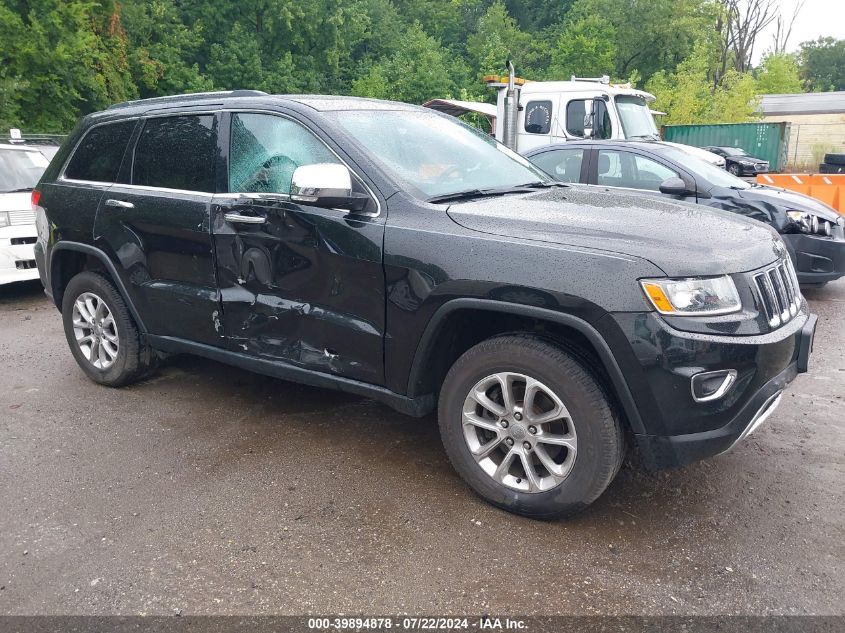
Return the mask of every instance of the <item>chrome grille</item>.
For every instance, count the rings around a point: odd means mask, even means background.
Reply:
[[[769,267],[763,271],[754,275],[755,284],[762,303],[762,309],[766,316],[770,327],[775,328],[787,322],[798,313],[802,300],[797,279],[791,259],[786,258]]]
[[[35,224],[35,213],[30,209],[26,210],[8,211],[11,226],[12,225],[18,225]]]

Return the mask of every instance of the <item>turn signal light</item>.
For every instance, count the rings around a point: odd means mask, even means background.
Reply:
[[[663,290],[659,285],[645,282],[642,285],[644,289],[655,306],[658,309],[663,312],[674,312],[675,308],[666,296]]]

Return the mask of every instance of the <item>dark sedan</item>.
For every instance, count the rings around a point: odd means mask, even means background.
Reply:
[[[769,162],[750,155],[744,149],[735,147],[715,146],[708,146],[701,149],[714,153],[725,158],[726,164],[725,168],[731,173],[737,176],[753,176],[760,173],[767,173],[769,170]]]
[[[563,182],[578,182],[606,189],[620,188],[648,195],[660,195],[729,211],[765,222],[781,234],[796,266],[800,283],[805,286],[822,285],[845,275],[845,219],[830,207],[813,198],[783,189],[748,183],[673,146],[659,142],[633,141],[581,141],[545,146],[526,152],[525,156],[549,175]]]

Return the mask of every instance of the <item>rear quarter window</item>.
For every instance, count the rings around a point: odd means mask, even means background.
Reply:
[[[115,180],[135,124],[134,120],[99,125],[90,129],[77,146],[67,166],[64,176],[69,179],[98,182],[111,183]]]

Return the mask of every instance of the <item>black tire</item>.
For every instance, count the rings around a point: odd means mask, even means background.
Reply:
[[[446,452],[454,468],[476,493],[489,502],[511,512],[538,519],[547,519],[570,516],[584,509],[601,495],[617,474],[624,457],[624,440],[621,425],[606,394],[592,373],[560,347],[537,337],[526,335],[508,335],[489,339],[470,349],[455,362],[446,376],[440,392],[438,414],[440,431]],[[568,410],[577,436],[577,448],[571,469],[562,481],[552,488],[536,492],[521,491],[506,485],[485,472],[473,456],[463,431],[463,411],[465,399],[478,382],[499,372],[513,372],[534,378],[550,388]],[[502,445],[501,450],[512,450]]]
[[[845,153],[829,153],[824,156],[824,163],[832,165],[836,165],[845,166]]]
[[[729,165],[728,164],[727,170],[732,174],[736,176],[741,176],[741,167],[737,164],[733,163]]]
[[[142,343],[139,331],[127,308],[123,298],[109,279],[100,273],[90,272],[82,272],[73,277],[66,287],[62,304],[62,316],[65,334],[72,353],[79,366],[92,381],[111,387],[121,387],[140,380],[155,367],[156,359],[154,351],[148,346]],[[115,359],[109,367],[102,369],[95,366],[85,355],[77,342],[73,322],[73,311],[76,300],[85,293],[92,293],[103,300],[114,318],[114,326],[119,342]]]

